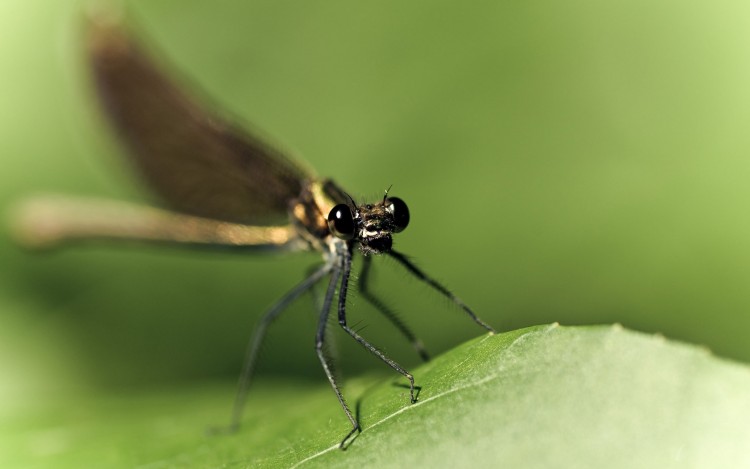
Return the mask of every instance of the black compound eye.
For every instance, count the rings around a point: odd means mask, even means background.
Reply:
[[[350,208],[345,204],[340,204],[333,207],[328,216],[328,226],[330,231],[337,237],[344,240],[349,240],[353,238],[355,233],[355,222]]]
[[[392,214],[394,226],[393,232],[402,232],[408,225],[410,218],[408,207],[402,199],[393,197],[394,198],[387,198],[385,202],[385,207],[388,212]]]

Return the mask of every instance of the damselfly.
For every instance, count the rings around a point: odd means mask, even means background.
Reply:
[[[408,380],[411,403],[416,401],[414,378],[410,373],[347,324],[347,295],[354,254],[360,252],[363,265],[359,283],[365,298],[401,331],[423,358],[428,358],[419,340],[386,306],[366,290],[372,256],[386,254],[464,311],[473,321],[490,332],[495,332],[456,296],[392,248],[392,236],[408,227],[411,215],[404,201],[387,193],[372,203],[358,204],[332,181],[318,178],[256,135],[244,132],[209,110],[174,84],[117,20],[95,18],[90,22],[88,53],[93,79],[105,112],[124,143],[136,168],[169,210],[111,202],[72,199],[37,202],[24,210],[21,226],[25,241],[39,245],[53,245],[70,241],[95,239],[171,243],[236,249],[313,250],[322,253],[323,263],[310,276],[293,288],[261,317],[248,347],[232,417],[232,428],[238,427],[248,388],[261,344],[269,326],[290,303],[327,277],[329,282],[323,298],[315,343],[316,354],[352,428],[341,443],[342,448],[360,427],[345,400],[331,368],[325,345],[329,311],[337,295],[337,323],[357,342]]]

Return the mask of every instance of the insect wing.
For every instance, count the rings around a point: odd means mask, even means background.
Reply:
[[[203,106],[176,86],[154,63],[123,27],[117,24],[92,20],[89,47],[89,58],[95,83],[106,113],[129,151],[132,161],[155,193],[170,208],[186,214],[244,224],[273,224],[286,217],[289,200],[298,196],[307,173],[284,156],[280,151],[265,143],[259,138],[242,131]]]

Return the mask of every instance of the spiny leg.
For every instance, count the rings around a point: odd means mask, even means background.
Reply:
[[[332,270],[332,263],[326,263],[287,293],[284,297],[275,304],[263,315],[255,329],[252,338],[248,345],[242,370],[240,377],[229,430],[235,431],[239,426],[251,379],[255,366],[260,348],[269,326],[291,302],[313,286],[324,276]]]
[[[327,289],[327,285],[321,285],[321,281],[309,289],[311,303],[312,303],[312,310],[316,315],[322,310],[325,292]],[[335,340],[327,341],[325,350],[329,361],[329,363],[336,363],[339,357],[339,354],[337,348],[337,344]],[[306,275],[310,275],[313,270],[309,269]],[[335,367],[334,370],[334,375],[335,374]]]
[[[341,277],[341,266],[339,262],[333,266],[331,276],[321,311],[316,338],[316,351],[324,371],[347,417],[352,425],[352,429],[342,440],[339,447],[344,449],[347,441],[354,433],[359,431],[360,427],[349,408],[338,385],[332,369],[330,360],[325,353],[325,343],[327,323],[331,305],[335,294],[337,285]]]
[[[473,321],[494,334],[496,330],[483,321],[459,298],[438,282],[427,275],[403,255],[395,251],[391,250],[388,254],[402,264],[406,269],[449,299],[471,317]]]
[[[410,384],[410,399],[412,403],[416,402],[415,395],[415,388],[413,376],[398,364],[358,334],[347,325],[345,308],[346,302],[346,295],[348,287],[348,282],[351,271],[351,265],[352,259],[351,252],[348,250],[343,253],[343,274],[339,291],[338,318],[340,326],[359,343],[369,351],[409,380]]]
[[[362,297],[371,304],[393,324],[410,342],[422,360],[429,361],[429,356],[422,343],[399,317],[384,303],[369,290],[369,274],[371,266],[371,256],[363,256],[363,263],[359,280],[359,290]]]

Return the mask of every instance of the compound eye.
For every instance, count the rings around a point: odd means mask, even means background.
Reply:
[[[345,204],[340,204],[333,207],[328,216],[328,226],[330,231],[338,238],[345,240],[349,240],[353,238],[355,233],[355,222],[350,208]]]
[[[401,232],[407,227],[410,217],[408,208],[404,201],[399,198],[394,197],[392,198],[387,198],[385,202],[385,208],[393,217],[394,228],[392,232]]]

